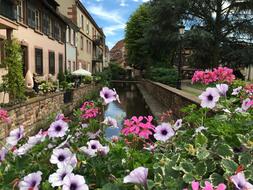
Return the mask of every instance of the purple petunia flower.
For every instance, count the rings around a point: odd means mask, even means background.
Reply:
[[[99,138],[99,136],[102,131],[99,129],[98,131],[94,133],[88,132],[87,133],[88,138],[91,139],[96,139],[98,136]]]
[[[22,190],[39,190],[39,186],[41,182],[42,178],[42,176],[41,178],[42,173],[43,172],[39,171],[35,173],[32,173],[24,177],[23,182],[22,180],[19,184],[19,189]]]
[[[220,95],[222,96],[226,96],[227,90],[228,92],[229,86],[226,84],[217,84],[216,87],[217,88]]]
[[[238,190],[253,190],[253,185],[251,184],[247,181],[243,172],[240,172],[235,175],[230,177],[230,179],[234,184]]]
[[[8,151],[5,147],[1,147],[3,148],[0,150],[0,163],[4,161],[5,159],[6,154],[7,156]]]
[[[246,111],[252,106],[248,103],[252,101],[248,98],[244,100],[243,101],[242,106],[242,110],[245,111]]]
[[[175,133],[170,124],[168,123],[162,123],[162,124],[156,127],[154,136],[156,140],[162,141],[164,142],[166,141],[175,135]]]
[[[85,184],[85,180],[83,176],[71,174],[70,174],[66,175],[66,176],[63,181],[63,186],[62,190],[87,190],[89,189],[86,183]]]
[[[107,87],[103,87],[101,91],[100,92],[100,97],[103,98],[105,104],[108,104],[112,102],[117,100],[117,93],[113,90],[112,90]]]
[[[44,141],[46,137],[46,134],[41,131],[43,130],[41,130],[34,136],[29,137],[28,142],[28,144],[35,145],[39,143]]]
[[[73,155],[71,151],[67,148],[63,148],[65,149],[54,149],[50,159],[50,163],[55,164],[57,164],[58,167],[60,167],[64,165],[69,165],[67,164],[71,159]]]
[[[107,116],[103,122],[104,124],[109,126],[113,128],[118,128],[118,124],[116,119],[113,118],[108,116],[108,118]]]
[[[23,145],[17,149],[16,148],[13,152],[14,155],[20,156],[24,155],[35,146],[31,144],[29,144],[28,143]]]
[[[24,128],[25,127],[21,126],[20,127],[11,131],[9,137],[6,138],[7,145],[10,146],[16,146],[20,139],[22,139],[24,135]]]
[[[205,91],[198,97],[202,100],[201,102],[201,106],[204,108],[209,108],[211,109],[215,107],[217,102],[219,101],[220,96],[217,89],[215,88],[207,88],[206,91]]]
[[[182,127],[182,122],[183,120],[182,119],[178,119],[175,123],[173,127],[175,129],[173,130],[177,130],[176,131]]]
[[[127,183],[140,184],[146,187],[147,185],[148,168],[140,167],[137,168],[130,172],[130,174],[128,176],[124,177],[124,181],[122,182]]]
[[[98,153],[102,156],[104,156],[108,154],[110,150],[109,146],[103,146],[99,148],[98,149]]]
[[[55,121],[62,120],[64,120],[65,117],[64,114],[61,113],[57,114],[57,115],[55,119]]]
[[[48,180],[52,187],[56,187],[61,186],[63,185],[63,181],[65,177],[66,175],[67,177],[67,175],[72,173],[73,169],[71,166],[68,165],[60,168],[54,173],[50,175]]]
[[[66,135],[66,131],[68,130],[68,123],[64,122],[66,121],[60,120],[58,120],[56,121],[51,124],[49,129],[48,130],[48,136],[52,138],[57,137],[62,137]]]
[[[99,148],[103,147],[102,146],[99,141],[95,140],[89,140],[91,141],[87,142],[88,147],[85,146],[80,148],[81,152],[82,151],[89,156],[92,157],[96,156],[96,154]]]
[[[239,88],[233,89],[232,95],[238,95],[242,89],[242,86],[237,87]]]

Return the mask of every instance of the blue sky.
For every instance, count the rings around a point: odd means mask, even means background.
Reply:
[[[126,23],[129,18],[129,17],[139,6],[141,3],[149,1],[147,0],[82,0],[83,3],[92,16],[98,24],[101,28],[102,27],[106,36],[106,43],[109,47],[110,49],[114,46],[116,42],[124,38],[124,31]]]

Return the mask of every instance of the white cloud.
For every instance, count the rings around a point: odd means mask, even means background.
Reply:
[[[111,36],[116,34],[116,30],[117,31],[124,29],[125,29],[126,25],[127,24],[121,23],[123,24],[119,24],[108,26],[103,28],[103,30],[106,36]]]
[[[124,23],[124,21],[122,17],[121,16],[120,12],[116,11],[109,11],[105,10],[102,6],[96,6],[92,5],[88,7],[89,12],[93,14],[94,15],[98,16],[99,18],[110,22],[123,23]]]

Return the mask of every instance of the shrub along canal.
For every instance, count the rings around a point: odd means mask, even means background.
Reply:
[[[108,128],[106,131],[106,137],[109,138],[113,136],[118,136],[122,127],[124,119],[126,118],[130,118],[133,116],[146,116],[151,115],[151,114],[147,105],[145,101],[136,84],[137,83],[131,82],[124,82],[118,83],[120,82],[113,82],[111,86],[116,90],[120,98],[121,104],[116,101],[113,102],[108,105],[105,112],[105,117],[111,117],[115,118],[118,122],[118,124],[119,128],[115,129],[116,128]]]

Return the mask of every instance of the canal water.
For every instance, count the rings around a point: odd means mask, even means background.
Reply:
[[[146,116],[151,115],[147,105],[146,106],[145,100],[144,100],[135,83],[128,82],[124,83],[116,83],[116,82],[111,85],[117,92],[119,96],[121,103],[116,102],[116,101],[109,104],[106,109],[105,113],[105,117],[109,116],[116,119],[118,123],[119,128],[118,129],[112,128],[108,128],[105,133],[106,137],[109,138],[113,136],[118,136],[122,127],[123,122],[125,118],[130,118],[133,116]]]

